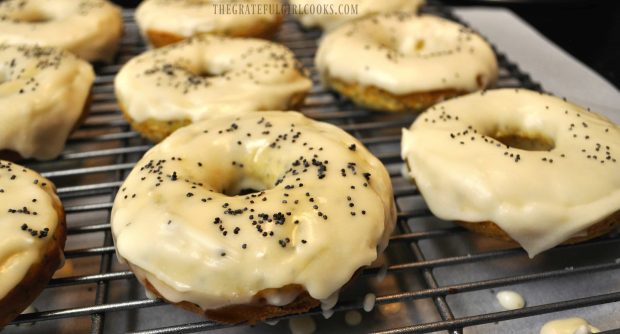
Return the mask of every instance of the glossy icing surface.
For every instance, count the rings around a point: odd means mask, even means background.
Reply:
[[[309,0],[291,0],[290,3],[296,7],[298,12],[294,13],[305,27],[313,27],[317,26],[327,30],[335,28],[349,21],[380,13],[386,13],[398,11],[405,12],[413,12],[424,3],[424,0],[384,0],[380,1],[374,0],[325,0],[321,1]]]
[[[522,309],[525,305],[525,301],[523,297],[518,293],[514,291],[504,290],[497,293],[496,297],[499,303],[504,309],[509,310]]]
[[[11,46],[0,44],[0,116],[0,149],[7,149],[15,151],[25,158],[52,159],[60,154],[71,131],[82,112],[94,80],[94,73],[90,64],[77,58],[69,53],[52,48],[27,45]]]
[[[363,86],[373,86],[396,95],[451,89],[462,91],[474,91],[485,87],[497,77],[497,63],[492,49],[479,35],[456,23],[434,16],[397,13],[379,15],[352,22],[342,26],[326,35],[321,42],[315,60],[316,66],[323,77],[335,78],[350,83],[356,83]]]
[[[432,212],[442,219],[472,222],[492,221],[519,243],[532,256],[557,245],[602,220],[620,209],[620,128],[603,117],[555,97],[520,89],[501,89],[472,94],[436,105],[418,117],[410,129],[403,129],[402,156],[407,162],[412,176]],[[534,150],[508,146],[495,138],[515,135],[527,138],[537,138],[552,148],[540,150]]]
[[[42,261],[48,245],[58,226],[58,216],[53,205],[54,199],[51,194],[52,184],[46,179],[34,172],[16,164],[0,160],[0,235],[3,239],[0,243],[0,299],[6,296],[24,277],[27,272],[33,265]]]
[[[584,334],[597,333],[601,331],[599,329],[591,325],[584,319],[577,317],[568,318],[555,320],[547,322],[540,330],[540,334]]]
[[[128,113],[133,119],[139,122],[149,119],[163,120],[188,119],[194,122],[218,114],[222,115],[250,111],[280,109],[288,108],[293,96],[305,94],[311,87],[312,83],[306,76],[290,50],[279,44],[257,39],[232,38],[209,36],[202,36],[162,48],[148,51],[128,62],[121,70],[115,79],[115,89],[117,97]],[[138,92],[135,87],[141,88]]]
[[[136,11],[136,20],[143,33],[148,30],[162,31],[185,37],[189,37],[199,34],[239,35],[241,32],[250,31],[258,24],[269,24],[278,21],[281,1],[277,0],[245,0],[241,1],[219,0],[147,0],[142,2]]]
[[[374,309],[376,300],[376,295],[372,293],[369,293],[364,296],[363,305],[363,310],[366,312],[370,312]]]
[[[62,48],[88,61],[110,61],[116,52],[118,42],[123,32],[121,9],[104,0],[7,0],[0,3],[0,43],[21,44],[33,44],[51,46]]]
[[[207,309],[250,302],[258,292],[294,284],[302,285],[314,299],[323,300],[326,307],[337,298],[337,293],[359,268],[370,264],[385,247],[395,221],[395,210],[389,176],[382,164],[363,147],[361,143],[335,126],[311,120],[295,112],[246,113],[241,117],[220,117],[196,123],[179,130],[149,151],[130,174],[116,197],[112,211],[112,228],[118,255],[132,265],[141,281],[148,280],[169,302],[189,301]],[[265,298],[277,304],[282,304],[291,299],[289,294]],[[260,191],[238,196],[243,189],[252,189]]]

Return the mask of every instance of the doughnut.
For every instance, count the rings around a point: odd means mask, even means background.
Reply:
[[[418,111],[444,99],[485,88],[497,78],[497,64],[493,50],[484,39],[467,28],[456,23],[435,16],[397,13],[379,15],[355,21],[340,27],[325,36],[318,49],[315,62],[324,84],[362,106],[381,111],[399,112],[409,110]]]
[[[456,221],[465,227],[482,234],[516,242],[532,257],[559,244],[579,242],[605,234],[620,223],[620,128],[604,117],[556,97],[522,89],[498,89],[471,94],[436,105],[420,115],[409,129],[403,129],[402,154],[411,176],[432,212],[441,219]]]
[[[139,280],[151,293],[167,301],[224,323],[254,322],[285,314],[303,312],[322,303],[325,308],[333,307],[340,289],[362,268],[372,263],[385,248],[396,219],[391,183],[385,167],[359,141],[333,125],[312,120],[296,112],[265,111],[220,117],[195,123],[177,131],[146,153],[125,180],[113,204],[111,222],[117,253],[128,264]]]
[[[0,160],[0,235],[3,239],[0,243],[0,330],[29,306],[40,293],[63,261],[63,252],[66,236],[65,216],[63,208],[51,182],[35,172],[13,163]]]
[[[21,44],[35,44],[62,48],[85,60],[93,62],[110,62],[116,53],[123,30],[122,14],[120,8],[104,0],[6,0],[0,2],[0,43]]]
[[[415,12],[424,2],[424,0],[358,0],[354,2],[347,0],[323,0],[319,2],[312,0],[289,0],[295,9],[294,14],[303,26],[308,28],[319,27],[325,30],[330,30],[352,20],[380,13],[399,12]]]
[[[312,84],[290,50],[283,46],[265,40],[208,36],[197,37],[163,48],[148,51],[128,62],[115,78],[115,91],[120,108],[133,127],[144,136],[155,142],[160,141],[178,128],[208,117],[242,112],[294,108],[302,103]]]
[[[42,47],[34,45],[14,45],[0,44],[0,117],[0,156],[5,159],[32,158],[47,160],[57,157],[61,152],[70,133],[84,117],[88,108],[90,89],[94,79],[94,73],[90,64],[65,51],[50,47]]]
[[[135,17],[142,34],[150,45],[154,47],[159,47],[178,42],[193,36],[206,34],[236,37],[259,37],[268,38],[275,34],[281,25],[283,17],[276,8],[282,4],[279,0],[244,0],[231,2],[227,1],[203,0],[145,0],[137,8]]]

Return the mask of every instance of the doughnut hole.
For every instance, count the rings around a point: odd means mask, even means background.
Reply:
[[[418,57],[429,57],[438,56],[442,54],[447,54],[452,52],[459,47],[460,42],[457,39],[453,34],[426,32],[413,32],[412,34],[395,39],[397,40],[392,39],[392,48],[403,56]]]
[[[263,191],[267,192],[279,186],[283,186],[281,178],[286,170],[290,168],[292,162],[270,154],[260,155],[259,160],[252,159],[234,160],[222,159],[221,163],[215,169],[211,171],[207,179],[203,179],[203,182],[210,185],[214,191],[231,197],[242,196]],[[230,152],[229,147],[219,152],[218,156],[224,156],[236,154],[234,150]],[[272,164],[267,168],[261,163],[256,162],[262,160],[272,161]]]
[[[415,52],[417,53],[422,52],[425,46],[425,40],[423,39],[418,39],[415,45]]]
[[[265,180],[261,178],[254,175],[243,174],[229,180],[224,186],[222,190],[222,193],[228,196],[243,196],[254,193],[260,192],[271,188]]]
[[[12,19],[18,22],[29,23],[44,23],[49,22],[53,20],[53,18],[50,14],[45,12],[41,10],[25,10],[20,12],[13,15]]]
[[[212,171],[205,183],[211,185],[213,190],[217,192],[231,197],[242,196],[263,191],[268,191],[274,188],[279,184],[278,179],[285,167],[276,161],[270,168],[265,169],[261,164],[256,164],[250,159],[242,161],[223,159],[222,164]],[[227,150],[222,150],[221,155],[232,154]],[[265,156],[265,159],[272,160],[271,158]]]
[[[193,76],[197,76],[203,78],[209,78],[218,77],[226,75],[227,72],[228,74],[228,70],[222,70],[218,71],[207,68],[204,68],[196,72],[190,72]]]
[[[183,64],[184,63],[179,63],[176,65],[186,72],[189,80],[194,80],[199,81],[206,80],[219,77],[223,77],[231,71],[228,66],[222,64],[218,64],[196,63],[195,62]]]
[[[233,71],[234,65],[230,63],[231,55],[226,53],[220,55],[211,53],[207,53],[199,57],[193,57],[193,59],[186,59],[180,58],[179,62],[183,64],[187,71],[194,75],[207,78],[220,76],[224,76],[227,73]]]
[[[46,15],[35,15],[37,16],[32,16],[27,18],[26,20],[22,20],[22,22],[33,23],[44,23],[52,21],[53,20],[49,17],[44,16]]]
[[[503,144],[513,148],[529,151],[551,151],[555,146],[555,141],[551,138],[540,132],[528,132],[521,129],[516,129],[498,129],[487,135],[490,137],[502,143]]]
[[[485,80],[484,76],[482,74],[478,74],[476,77],[476,82],[479,88],[481,88],[485,86],[487,80]]]

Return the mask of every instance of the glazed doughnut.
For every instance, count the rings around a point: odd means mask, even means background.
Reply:
[[[0,111],[0,155],[5,158],[10,157],[34,158],[44,160],[55,158],[60,154],[69,135],[86,113],[91,86],[94,80],[94,73],[90,64],[65,51],[55,48],[30,45],[0,45]]]
[[[420,110],[446,98],[485,88],[497,78],[497,63],[492,49],[483,38],[465,27],[453,22],[435,16],[398,13],[380,15],[352,22],[337,29],[325,36],[318,49],[315,62],[325,85],[352,99],[356,103],[376,110],[389,111]]]
[[[0,3],[0,43],[21,44],[35,44],[62,48],[88,61],[111,61],[117,51],[118,43],[123,31],[123,26],[121,10],[116,6],[104,0],[5,0]]]
[[[66,236],[65,216],[63,208],[51,182],[35,172],[13,163],[0,160],[0,235],[3,239],[0,243],[0,330],[31,304],[43,289],[63,260],[63,252]]]
[[[432,212],[441,219],[458,221],[467,227],[484,234],[516,241],[532,256],[564,242],[578,242],[608,233],[620,220],[620,128],[605,118],[555,97],[521,89],[502,89],[472,94],[436,105],[418,117],[409,130],[403,130],[402,154],[417,185]]]
[[[314,0],[290,0],[290,3],[297,9],[294,13],[304,27],[319,27],[325,30],[331,30],[349,21],[360,18],[369,16],[380,13],[398,12],[415,12],[424,2],[424,0],[359,0],[355,1],[347,0],[323,0],[318,2]]]
[[[230,2],[226,1],[204,0],[145,0],[138,7],[136,11],[136,20],[143,35],[150,45],[159,47],[178,42],[193,36],[206,34],[221,35],[236,37],[269,37],[275,34],[280,27],[283,17],[276,7],[282,3],[278,0],[246,0]],[[246,9],[254,12],[251,14],[240,12]]]
[[[115,80],[115,91],[121,109],[133,127],[149,139],[158,142],[180,127],[208,117],[241,112],[293,108],[301,104],[312,84],[290,50],[283,46],[264,40],[220,37],[214,36],[201,36],[167,47],[149,51],[129,61],[120,71]]]
[[[323,301],[327,307],[333,307],[339,290],[361,268],[370,264],[386,246],[396,218],[390,179],[385,167],[359,141],[333,125],[317,122],[291,111],[254,113],[210,119],[182,128],[146,153],[122,185],[113,205],[111,223],[116,248],[120,258],[127,262],[140,281],[152,292],[170,302],[203,314],[216,321],[231,323],[246,321],[253,322],[280,315],[305,311]]]

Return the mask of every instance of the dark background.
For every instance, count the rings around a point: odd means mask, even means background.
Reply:
[[[491,5],[508,7],[548,38],[606,78],[618,88],[620,84],[620,0],[445,0],[442,2],[453,5]]]
[[[544,35],[551,40],[613,83],[616,87],[620,87],[620,0],[443,0],[442,2],[452,5],[464,6],[471,5],[484,5],[501,6],[509,8],[537,29]],[[118,3],[125,6],[135,6],[140,0],[113,0]]]

